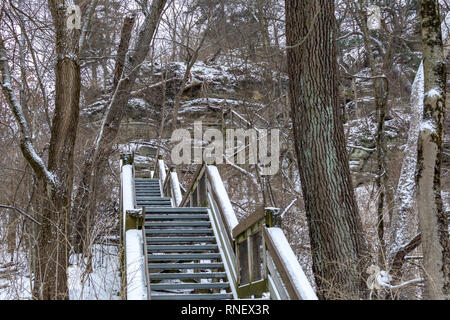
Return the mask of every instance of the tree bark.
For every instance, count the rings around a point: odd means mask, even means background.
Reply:
[[[394,208],[390,225],[390,237],[388,258],[391,265],[391,275],[401,277],[401,271],[397,268],[402,268],[402,264],[393,264],[393,260],[398,251],[408,243],[414,236],[417,232],[418,218],[416,199],[415,169],[417,164],[417,147],[419,136],[419,131],[421,120],[423,116],[424,82],[423,62],[419,68],[412,86],[410,102],[411,114],[407,143],[405,147],[405,153],[402,164],[401,172],[396,191],[394,201]],[[442,38],[446,39],[444,51],[445,56],[450,53],[450,26],[443,21],[441,25],[442,33]],[[450,12],[445,19],[450,21]]]
[[[114,91],[121,77],[123,71],[127,50],[129,46],[129,42],[131,37],[131,33],[134,25],[135,19],[135,14],[131,15],[132,16],[125,17],[123,24],[120,41],[119,46],[117,51],[117,55],[115,67],[114,80],[113,91]]]
[[[48,186],[44,184],[41,189],[43,196],[43,209],[42,226],[39,234],[38,263],[40,291],[39,298],[47,300],[60,299],[68,299],[67,273],[68,257],[68,220],[70,209],[73,184],[73,166],[74,150],[79,114],[79,104],[81,83],[80,68],[78,57],[79,53],[78,43],[80,34],[79,29],[68,30],[66,26],[66,8],[63,1],[49,0],[49,6],[52,14],[56,35],[56,46],[57,62],[55,72],[56,76],[55,85],[55,110],[52,124],[48,160],[48,170],[54,174],[58,181],[56,186],[48,190]]]
[[[286,0],[286,32],[288,49],[287,53],[290,79],[289,91],[296,149],[310,235],[314,271],[319,297],[323,299],[357,299],[365,296],[364,282],[367,256],[366,246],[351,179],[342,121],[342,115],[338,104],[337,67],[335,36],[334,2],[326,0],[311,1],[303,0]]]
[[[448,219],[443,207],[441,195],[441,165],[443,149],[446,90],[445,92],[446,80],[444,62],[443,44],[440,23],[439,4],[437,0],[420,0],[420,7],[422,33],[424,80],[424,110],[419,134],[417,166],[416,170],[417,198],[419,225],[422,233],[423,263],[425,274],[425,294],[427,299],[444,299],[449,293],[450,255],[448,225]]]

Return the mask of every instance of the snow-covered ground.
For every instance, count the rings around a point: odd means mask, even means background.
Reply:
[[[121,300],[120,293],[120,258],[117,246],[98,245],[94,245],[92,262],[93,272],[88,274],[84,273],[84,267],[79,263],[80,256],[71,256],[71,262],[73,263],[68,269],[68,276],[69,296],[70,300]]]
[[[68,278],[69,296],[70,300],[120,300],[120,260],[117,246],[113,245],[94,245],[92,251],[93,255],[92,260],[93,273],[85,273],[84,270],[85,263],[81,263],[79,255],[72,255],[70,259],[70,265],[68,269]],[[32,298],[30,276],[24,254],[18,254],[13,261],[19,261],[9,266],[9,255],[5,254],[0,257],[0,300],[28,300]]]

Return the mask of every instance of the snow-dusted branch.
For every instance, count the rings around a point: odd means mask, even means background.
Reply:
[[[259,191],[261,189],[260,185],[254,175],[249,172],[246,170],[230,162],[226,156],[224,156],[226,163],[227,164],[231,166],[243,174],[249,177],[251,182],[256,186]]]
[[[81,33],[79,40],[79,52],[82,53],[83,51],[85,41],[87,36],[87,32],[90,26],[90,22],[93,14],[97,5],[98,0],[93,0],[89,5],[86,11],[86,17],[87,17],[84,21],[82,26]]]
[[[374,148],[367,148],[360,146],[351,145],[347,145],[347,147],[354,149],[358,149],[369,152],[373,152],[377,150]]]
[[[0,35],[0,67],[2,75],[2,82],[1,80],[2,91],[8,104],[12,110],[20,131],[20,146],[23,154],[37,175],[39,177],[43,179],[49,184],[53,186],[56,185],[55,177],[46,167],[41,157],[38,156],[32,143],[30,130],[21,105],[15,95],[11,82],[11,77],[6,50],[4,46],[3,40]]]
[[[282,219],[284,215],[293,207],[296,202],[297,202],[298,198],[297,198],[293,200],[284,210],[281,214],[280,216]]]
[[[383,285],[385,288],[393,290],[404,288],[415,284],[421,283],[425,280],[422,278],[416,278],[418,279],[413,279],[399,284],[397,285],[392,285],[385,283]]]
[[[22,210],[18,208],[13,206],[5,205],[0,204],[0,208],[9,209],[14,210],[25,217],[38,225],[40,225],[42,224],[35,219],[29,214]]]

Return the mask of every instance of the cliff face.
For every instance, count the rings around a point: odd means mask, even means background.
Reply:
[[[241,59],[222,56],[212,63],[198,62],[192,67],[182,95],[178,117],[181,127],[191,129],[194,121],[202,121],[204,127],[221,127],[229,121],[229,111],[233,109],[241,114],[254,125],[263,127],[277,119],[282,113],[286,113],[285,99],[288,78],[283,74],[269,69],[267,65],[245,61]],[[147,63],[142,66],[138,80],[129,102],[125,108],[126,115],[123,121],[119,143],[140,140],[150,141],[157,137],[164,108],[166,118],[163,139],[169,139],[171,135],[172,112],[176,95],[179,89],[186,70],[186,63],[174,62],[163,66]],[[352,52],[345,53],[342,59],[348,69],[362,77],[353,82],[343,78],[341,85],[342,105],[346,120],[344,125],[348,140],[350,164],[353,173],[355,186],[371,182],[376,167],[375,154],[375,141],[377,125],[371,80],[363,79],[369,76],[369,70],[358,56],[363,56],[364,52]],[[409,126],[410,109],[409,104],[409,93],[405,92],[404,83],[415,77],[413,71],[419,59],[411,59],[398,67],[403,75],[403,82],[391,80],[391,92],[386,120],[386,134],[388,145],[387,161],[393,163],[392,169],[394,180],[398,176],[400,164]],[[105,95],[83,109],[81,122],[84,127],[96,127],[100,125],[109,97]],[[277,88],[270,94],[280,101],[274,104],[269,113],[260,114],[259,110],[267,103],[267,79],[271,80],[270,87]],[[287,113],[282,121],[276,124],[289,129],[291,124]],[[443,164],[449,168],[450,160],[447,150]],[[446,149],[450,147],[450,140],[447,133]],[[446,123],[449,130],[445,132],[450,132],[450,123]],[[253,115],[261,116],[260,120]]]
[[[222,110],[252,106],[257,107],[264,97],[263,87],[267,84],[264,79],[264,70],[260,65],[241,62],[219,61],[212,64],[201,62],[194,64],[188,77],[188,81],[183,91],[179,112],[179,119],[182,124],[188,125],[195,120],[201,120],[209,124],[220,123]],[[172,121],[172,113],[175,97],[181,85],[186,69],[186,63],[175,62],[164,66],[145,64],[142,68],[137,84],[130,100],[125,110],[126,114],[124,123],[128,128],[132,126],[141,127],[145,124],[157,128],[161,121],[163,108],[165,108],[166,126],[170,125]],[[106,95],[95,102],[84,108],[82,112],[82,122],[84,126],[98,125],[105,111],[108,98]],[[280,88],[275,94],[279,95],[286,87],[286,81],[285,77]],[[148,131],[145,138],[154,137],[156,131],[152,134]],[[280,77],[273,73],[274,80]],[[170,136],[166,131],[163,136]]]

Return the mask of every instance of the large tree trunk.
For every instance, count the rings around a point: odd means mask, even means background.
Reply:
[[[443,299],[449,292],[450,252],[449,244],[448,221],[443,205],[441,195],[441,166],[443,147],[446,91],[445,92],[446,80],[445,73],[442,35],[440,25],[439,4],[437,0],[420,0],[420,12],[422,20],[422,32],[424,79],[424,109],[422,122],[420,128],[418,148],[418,156],[416,173],[417,193],[417,202],[420,228],[422,235],[423,263],[425,274],[425,297],[431,299]]]
[[[286,31],[288,47],[288,61],[290,82],[289,90],[296,149],[310,234],[314,273],[319,297],[323,299],[343,299],[364,297],[364,274],[366,266],[364,261],[368,258],[362,227],[351,180],[340,109],[338,104],[337,67],[335,36],[334,2],[327,0],[310,1],[304,0],[286,0]]]
[[[38,297],[45,300],[56,299],[68,299],[67,279],[68,251],[68,218],[70,210],[73,181],[73,155],[79,116],[79,104],[81,83],[80,68],[78,58],[79,51],[78,46],[80,31],[75,29],[69,31],[66,26],[66,9],[64,5],[64,1],[50,0],[49,5],[53,18],[56,34],[56,50],[57,56],[55,90],[55,111],[52,123],[48,162],[48,170],[53,173],[57,181],[56,185],[50,188],[46,183],[41,189],[43,202],[42,209],[42,227],[39,234],[39,251],[38,258],[39,282]]]

